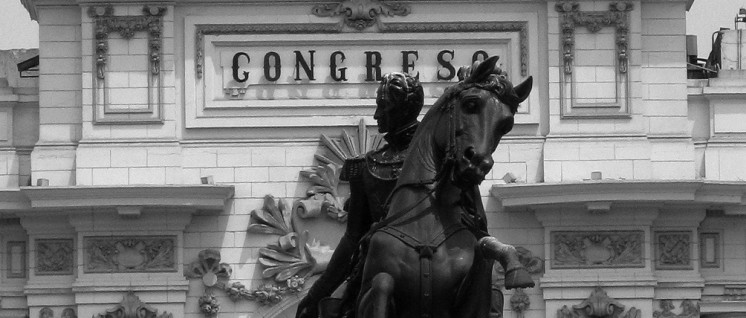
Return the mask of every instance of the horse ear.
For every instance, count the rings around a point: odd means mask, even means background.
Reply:
[[[498,60],[499,60],[499,56],[493,56],[480,63],[476,68],[477,69],[472,70],[469,80],[471,82],[481,82],[485,80],[493,71]]]
[[[530,76],[520,84],[514,87],[514,90],[518,99],[518,103],[520,103],[527,99],[532,89],[533,80],[532,76]]]

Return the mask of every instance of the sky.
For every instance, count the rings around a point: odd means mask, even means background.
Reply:
[[[734,20],[739,8],[746,7],[746,0],[695,0],[694,4],[687,14],[687,33],[697,35],[698,39],[699,57],[705,57],[709,54],[711,45],[711,35],[722,26],[733,28]],[[30,19],[28,14],[21,4],[19,0],[0,0],[0,49],[23,48],[38,48],[38,24]],[[741,27],[746,28],[746,24]]]

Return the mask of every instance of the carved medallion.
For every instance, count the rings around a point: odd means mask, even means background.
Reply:
[[[363,30],[380,22],[379,16],[406,16],[412,11],[409,5],[393,1],[365,0],[344,0],[337,4],[326,4],[313,6],[312,14],[321,17],[330,17],[341,16],[343,24],[358,30]]]
[[[644,235],[643,231],[600,231],[596,232],[551,232],[552,258],[552,268],[603,268],[626,267],[644,267],[643,249]]]
[[[656,269],[669,270],[674,269],[692,269],[690,252],[691,248],[691,232],[655,232],[656,256]]]
[[[633,307],[623,314],[625,306],[616,300],[608,296],[606,292],[600,287],[596,287],[589,297],[580,304],[572,306],[572,310],[566,306],[557,311],[557,318],[642,318],[641,311]]]
[[[54,313],[53,310],[48,307],[45,307],[41,309],[39,313],[39,318],[52,318],[54,317]]]
[[[35,273],[38,275],[69,275],[73,273],[74,263],[73,239],[36,239],[36,266]]]
[[[174,249],[176,245],[176,236],[126,236],[124,237],[84,237],[84,246],[86,246],[86,254],[84,268],[85,272],[90,273],[119,272],[165,272],[176,271],[176,262]]]
[[[103,313],[94,316],[94,318],[171,318],[173,317],[171,313],[164,312],[163,314],[158,315],[158,310],[143,302],[130,290],[124,297],[121,303],[115,307],[107,310]]]

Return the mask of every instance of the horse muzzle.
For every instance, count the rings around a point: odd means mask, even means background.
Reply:
[[[473,185],[480,184],[485,178],[494,164],[494,162],[491,155],[484,155],[476,152],[473,147],[467,147],[461,158],[457,162],[454,173],[454,179],[457,183],[465,185]]]

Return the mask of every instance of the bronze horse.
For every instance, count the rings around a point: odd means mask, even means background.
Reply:
[[[505,254],[499,242],[486,234],[486,225],[482,225],[484,235],[476,236],[473,229],[464,225],[464,216],[478,217],[471,206],[482,203],[477,188],[493,165],[492,155],[502,136],[511,130],[519,103],[527,98],[532,86],[531,77],[514,88],[496,64],[498,57],[493,57],[462,71],[463,80],[448,88],[424,117],[410,145],[409,154],[403,165],[402,174],[392,194],[387,217],[377,225],[369,240],[362,276],[362,282],[357,304],[357,317],[369,318],[408,317],[431,318],[447,318],[460,317],[479,318],[486,317],[489,309],[489,281],[478,280],[479,272],[484,273],[485,259],[496,259]],[[524,277],[524,284],[515,287],[533,287],[532,279]],[[506,286],[511,273],[507,267]]]

